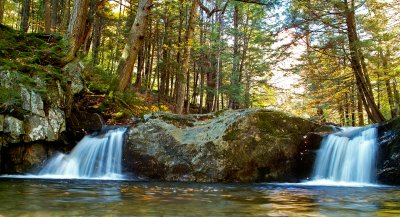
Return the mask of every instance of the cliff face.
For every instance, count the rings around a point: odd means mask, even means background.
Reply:
[[[391,184],[400,185],[400,118],[397,118],[382,124],[378,128],[378,134],[379,152],[377,165],[378,167],[377,174],[378,182],[386,184]]]
[[[321,132],[330,131],[330,128],[296,117],[291,117],[280,112],[264,110],[243,110],[241,111],[227,111],[219,114],[203,115],[193,115],[183,116],[165,113],[155,113],[145,117],[145,122],[129,129],[127,133],[127,140],[124,153],[124,164],[128,172],[132,172],[141,177],[173,181],[228,182],[283,181],[298,181],[307,178],[312,169],[316,151],[322,138],[317,134],[309,132]]]
[[[61,70],[69,82],[64,82],[60,80],[45,81],[36,76],[34,87],[30,86],[25,86],[24,83],[20,83],[14,78],[22,72],[0,68],[1,88],[10,88],[17,92],[19,101],[9,109],[5,109],[0,115],[0,144],[2,172],[25,172],[41,164],[55,150],[66,150],[70,147],[65,145],[67,140],[66,135],[65,136],[67,123],[66,111],[71,108],[71,102],[67,102],[69,98],[83,90],[83,81],[80,75],[83,68],[80,63],[71,63]],[[37,90],[38,88],[46,89],[45,94]]]

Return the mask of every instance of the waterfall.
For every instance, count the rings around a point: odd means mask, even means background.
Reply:
[[[323,139],[317,158],[314,169],[313,177],[314,181],[319,180],[323,180],[335,182],[368,183],[376,183],[376,162],[375,164],[377,148],[377,128],[373,126],[366,127],[351,127],[341,128],[339,132],[329,135]]]
[[[127,128],[119,128],[110,130],[103,134],[99,135],[88,135],[83,138],[68,155],[59,153],[52,157],[48,163],[43,168],[38,175],[44,178],[78,178],[113,179],[123,179],[122,170],[122,154],[123,136]]]

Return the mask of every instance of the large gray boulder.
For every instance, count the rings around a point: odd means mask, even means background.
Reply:
[[[135,174],[140,177],[172,181],[227,182],[280,181],[297,181],[301,179],[306,179],[312,168],[315,156],[315,152],[318,148],[321,137],[316,134],[308,134],[312,132],[320,132],[327,131],[331,129],[317,123],[299,118],[286,115],[280,112],[265,110],[239,110],[207,115],[188,115],[184,116],[165,113],[155,113],[145,117],[145,122],[129,128],[124,153],[124,164],[127,171]]]

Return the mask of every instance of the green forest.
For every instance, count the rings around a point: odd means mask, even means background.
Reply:
[[[87,87],[85,92],[80,98],[84,104],[102,113],[109,123],[120,123],[132,116],[141,116],[145,113],[156,111],[167,111],[182,114],[217,112],[228,109],[242,109],[260,107],[282,111],[313,120],[351,126],[361,126],[385,121],[400,115],[400,5],[397,0],[292,0],[284,1],[262,0],[0,0],[0,70],[10,70],[18,83],[8,87],[2,85],[0,93],[0,112],[10,111],[19,106],[21,100],[17,90],[20,84],[41,93],[51,94],[51,90],[43,88],[35,77],[67,83],[61,69],[70,62],[81,61],[85,69],[83,75]]]

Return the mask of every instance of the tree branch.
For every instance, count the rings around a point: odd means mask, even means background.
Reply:
[[[233,0],[236,1],[247,3],[249,3],[261,5],[266,6],[272,6],[275,4],[271,1],[264,2],[261,0]]]
[[[222,14],[224,13],[227,7],[229,0],[227,0],[223,8],[219,8],[217,7],[215,8],[211,11],[203,4],[201,0],[197,0],[200,7],[203,11],[207,13],[208,18],[212,16],[213,14],[218,12],[222,12]]]

